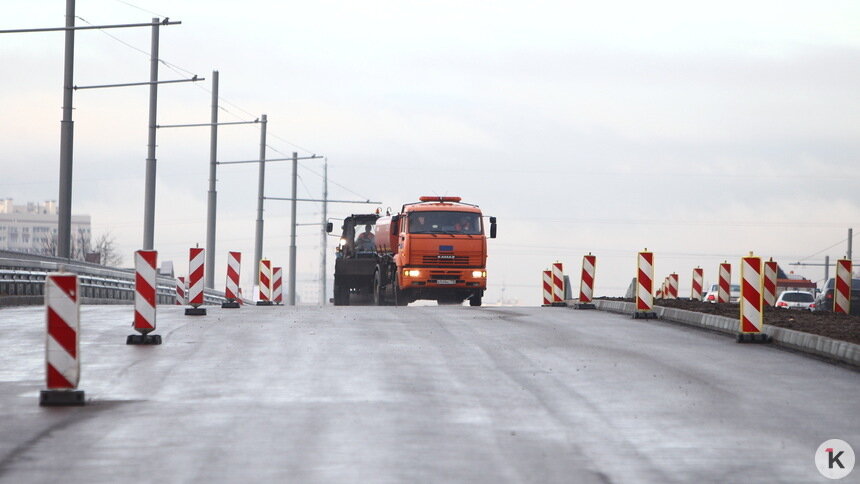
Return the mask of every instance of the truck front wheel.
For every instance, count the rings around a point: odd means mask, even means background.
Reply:
[[[394,298],[394,304],[397,306],[407,306],[408,302],[406,295],[404,291],[400,289],[399,284],[398,276],[395,276],[393,282],[392,282]]]
[[[335,283],[334,288],[334,306],[349,306],[349,287],[345,286],[341,284]]]
[[[378,270],[374,273],[373,286],[373,301],[374,305],[380,306],[385,305],[384,288],[382,287],[382,283],[380,273]]]

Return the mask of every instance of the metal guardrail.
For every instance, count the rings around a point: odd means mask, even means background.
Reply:
[[[43,304],[45,278],[48,273],[61,271],[78,274],[80,283],[82,304],[133,304],[135,273],[132,269],[109,268],[101,265],[46,256],[0,250],[0,306],[19,305],[34,305]],[[161,305],[175,303],[175,282],[172,277],[159,276],[156,283],[157,303]],[[204,293],[204,304],[219,304],[225,301],[223,292],[206,289]]]

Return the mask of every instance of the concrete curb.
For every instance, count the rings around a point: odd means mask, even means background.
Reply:
[[[815,355],[846,364],[860,369],[860,345],[821,336],[769,325],[764,325],[764,332],[770,336],[775,344],[801,352]],[[735,336],[738,332],[738,319],[684,310],[654,306],[654,311],[660,319],[716,331]],[[634,304],[629,302],[601,300],[593,300],[597,309],[621,314],[634,315]]]

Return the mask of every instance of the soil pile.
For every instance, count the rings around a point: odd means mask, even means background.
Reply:
[[[852,316],[823,311],[817,311],[813,312],[800,310],[766,307],[763,319],[765,324],[824,336],[853,343],[860,344],[860,316]],[[655,305],[723,316],[739,319],[739,304],[723,303],[717,304],[681,299],[674,300],[655,300]],[[603,298],[632,302],[632,299],[612,298]]]

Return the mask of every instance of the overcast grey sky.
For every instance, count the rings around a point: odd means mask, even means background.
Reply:
[[[184,22],[161,30],[161,79],[187,77],[186,70],[208,78],[215,68],[221,75],[222,122],[269,114],[271,156],[292,152],[325,154],[329,159],[332,199],[369,198],[395,208],[424,194],[457,194],[499,218],[499,238],[490,242],[488,303],[504,296],[525,305],[540,303],[540,270],[560,259],[577,282],[583,253],[597,254],[596,295],[621,295],[634,274],[637,250],[654,250],[656,280],[678,271],[683,295],[689,295],[691,269],[701,264],[710,283],[721,261],[734,262],[751,250],[818,281],[824,269],[787,266],[791,262],[844,256],[847,227],[860,227],[860,3],[852,1],[453,2],[368,1],[364,2],[77,0],[78,24],[146,22],[156,15]],[[75,95],[75,159],[73,212],[91,214],[95,234],[114,233],[129,265],[142,240],[144,160],[146,156],[147,92],[145,88],[79,91]],[[0,196],[23,202],[57,198],[63,42],[62,33],[0,35],[0,160]],[[205,242],[205,205],[208,170],[208,129],[160,130],[155,244],[162,260],[174,259],[184,274],[188,247]],[[224,278],[227,250],[241,250],[245,255],[244,286],[249,287],[256,202],[256,167],[220,167],[216,281]],[[99,31],[76,34],[76,85],[148,80],[148,56]],[[209,122],[209,81],[160,87],[159,123]],[[63,25],[64,0],[0,2],[0,29]],[[289,204],[267,201],[265,253],[278,266],[288,262]],[[257,127],[225,127],[219,131],[219,158],[224,161],[257,157]],[[299,228],[299,286],[313,295],[319,264],[319,230],[309,226]],[[299,196],[321,195],[320,161],[301,163]],[[289,196],[289,164],[268,168],[267,196]],[[127,29],[109,34],[146,53],[149,48],[149,29]],[[318,204],[302,204],[298,222],[317,222],[321,217]],[[365,210],[362,205],[338,205],[331,208],[333,218]]]

